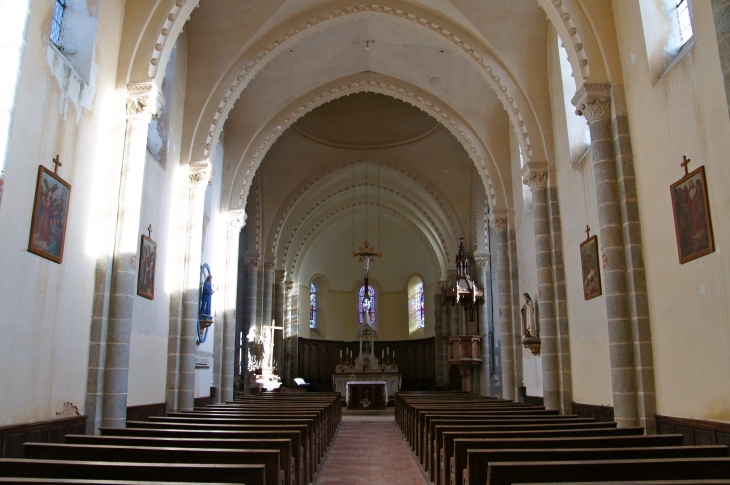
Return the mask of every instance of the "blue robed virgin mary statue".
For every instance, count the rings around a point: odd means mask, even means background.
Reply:
[[[215,291],[212,286],[212,275],[208,275],[203,285],[201,302],[199,311],[199,315],[211,316],[212,314],[211,305],[212,295]]]

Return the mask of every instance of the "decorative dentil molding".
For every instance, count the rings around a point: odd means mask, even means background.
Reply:
[[[244,259],[244,264],[247,268],[252,269],[256,269],[259,267],[260,263],[260,259],[258,257],[254,258],[250,257]]]
[[[190,172],[189,176],[190,188],[204,189],[208,186],[212,176],[212,164],[206,161],[204,162],[190,162],[189,167]]]
[[[572,104],[576,107],[576,114],[579,116],[584,116],[589,124],[597,120],[607,120],[611,118],[611,84],[607,83],[585,83],[576,93],[572,100]]]
[[[150,65],[148,71],[149,78],[155,78],[159,69],[161,57],[166,45],[171,39],[171,34],[178,30],[176,25],[182,22],[184,24],[190,17],[180,19],[182,13],[184,9],[189,13],[193,9],[199,5],[199,0],[193,2],[190,0],[176,0],[171,7],[169,12],[161,29],[154,47],[152,55],[150,59]],[[182,25],[178,28],[182,31]]]
[[[274,259],[275,260],[270,260],[264,261],[264,270],[268,272],[272,272],[275,270],[276,264],[276,260]]]
[[[521,170],[521,174],[523,179],[523,184],[528,186],[532,190],[547,187],[548,179],[547,162],[525,162]]]
[[[489,222],[491,228],[498,232],[506,231],[508,226],[508,210],[495,210],[489,213]]]
[[[247,218],[247,214],[243,210],[240,209],[236,210],[228,210],[228,230],[232,232],[238,233],[242,230],[246,223]]]
[[[474,258],[474,262],[477,268],[481,269],[485,269],[489,267],[490,261],[490,257],[488,256],[484,256],[486,257],[480,257]]]
[[[128,119],[133,118],[142,119],[148,122],[159,117],[166,100],[155,83],[141,83],[139,84],[131,84],[127,86],[126,114]]]
[[[590,68],[589,63],[583,43],[577,28],[563,0],[551,0],[551,1],[561,20],[565,26],[570,36],[570,40],[577,55],[581,73],[584,79],[588,79],[590,76]]]

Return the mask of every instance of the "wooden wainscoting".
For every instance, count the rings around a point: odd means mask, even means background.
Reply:
[[[536,406],[544,406],[544,398],[541,396],[532,396],[526,395],[524,398],[524,404]]]
[[[581,418],[593,418],[598,422],[614,422],[614,408],[610,406],[597,405],[573,402],[571,402],[572,414],[574,414]]]
[[[66,434],[86,434],[87,415],[71,417],[47,420],[0,427],[0,458],[24,458],[23,444],[27,442],[50,443],[64,443]]]
[[[208,405],[213,404],[214,399],[214,396],[206,396],[204,397],[200,397],[194,398],[194,407],[204,407]]]
[[[657,429],[657,434],[680,434],[684,435],[684,445],[725,445],[730,446],[730,424],[711,421],[671,417],[656,415]]]
[[[435,374],[435,338],[419,339],[401,341],[375,341],[374,354],[380,359],[383,350],[387,348],[396,355],[395,362],[399,367],[402,380],[401,390],[405,391],[414,390],[434,390],[436,385]],[[331,341],[314,339],[298,338],[299,356],[299,376],[312,385],[309,389],[321,391],[332,391],[331,377],[340,361],[340,350],[345,354],[349,348],[353,353],[353,359],[357,359],[359,352],[359,342]]]
[[[147,421],[150,416],[166,416],[167,405],[164,403],[158,403],[133,406],[128,406],[127,409],[126,421]]]

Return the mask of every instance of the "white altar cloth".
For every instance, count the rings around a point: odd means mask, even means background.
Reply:
[[[388,399],[388,383],[385,381],[349,381],[346,385],[346,402],[349,407],[350,385],[353,384],[366,384],[371,385],[375,384],[384,386],[385,394],[384,396],[386,405],[387,407]]]

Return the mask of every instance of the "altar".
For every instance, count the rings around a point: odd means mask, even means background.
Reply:
[[[348,390],[348,383],[352,382],[367,383],[373,383],[378,382],[383,384],[385,388],[385,405],[389,402],[401,388],[401,376],[398,372],[376,371],[369,372],[355,371],[346,368],[343,373],[338,365],[337,371],[332,377],[332,389],[336,392],[340,392],[342,396],[347,396]]]
[[[388,387],[386,381],[349,381],[346,385],[346,401],[348,409],[366,408],[379,409],[385,409],[389,398],[388,391]],[[364,399],[370,402],[367,405],[363,403]]]

